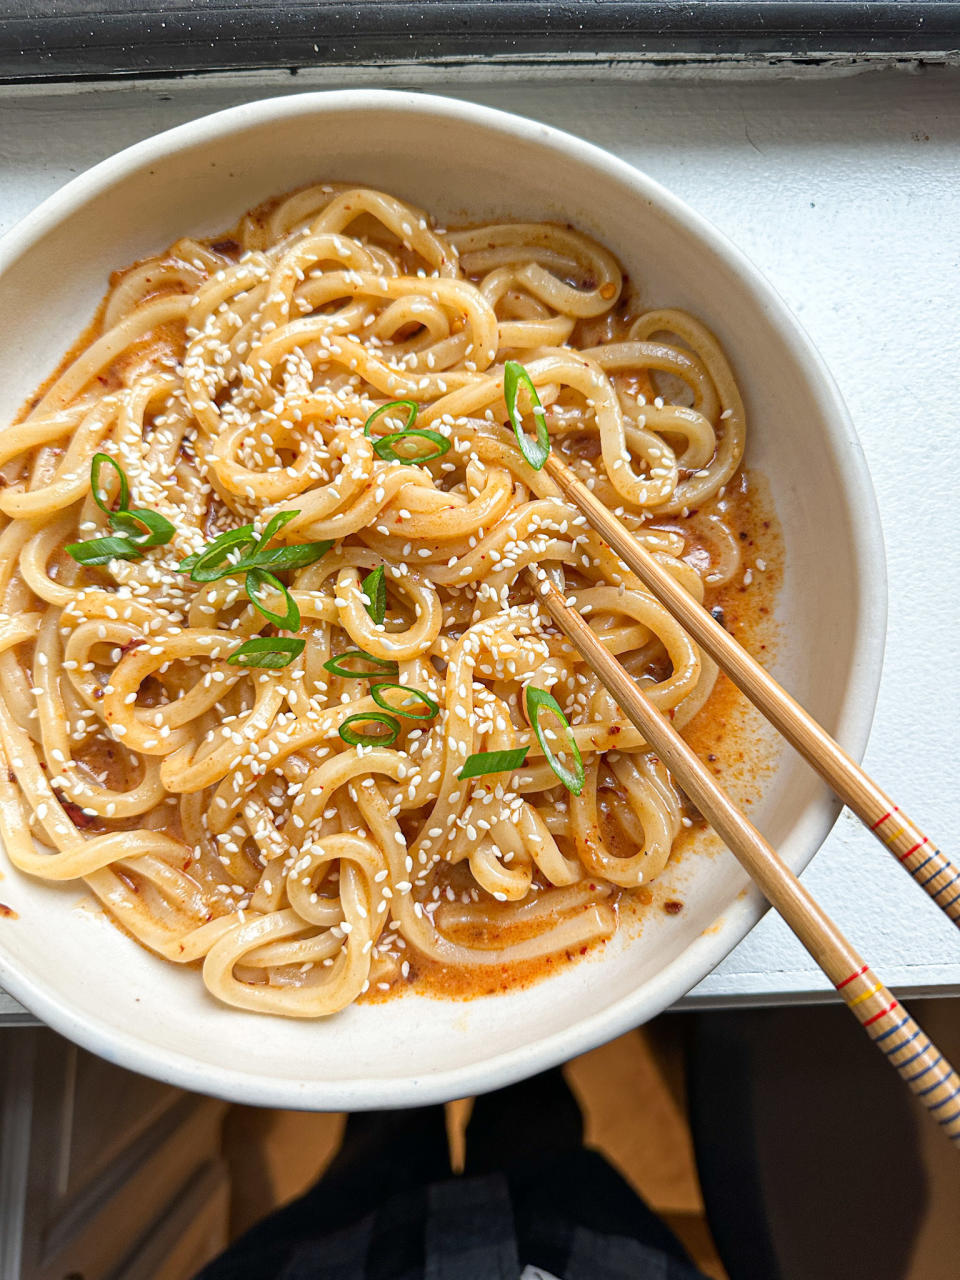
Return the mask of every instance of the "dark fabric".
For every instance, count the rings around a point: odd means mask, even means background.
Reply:
[[[713,1239],[728,1272],[739,1280],[899,1280],[908,1273],[935,1191],[924,1150],[927,1122],[919,1105],[839,1002],[835,1005],[742,1010],[683,1015],[687,1037],[687,1100],[700,1180]]]
[[[581,1113],[558,1070],[477,1100],[466,1134],[466,1167],[462,1177],[451,1174],[443,1108],[350,1116],[341,1150],[322,1177],[303,1197],[266,1218],[199,1273],[197,1280],[518,1280],[525,1265],[537,1266],[565,1280],[699,1280],[677,1240],[599,1153],[583,1148]]]
[[[520,1272],[509,1189],[503,1177],[495,1174],[480,1178],[448,1179],[429,1188],[429,1211],[425,1229],[426,1268],[424,1280],[516,1280]]]

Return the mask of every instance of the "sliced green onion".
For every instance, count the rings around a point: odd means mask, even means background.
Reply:
[[[347,717],[341,724],[338,731],[341,738],[350,745],[391,745],[399,735],[401,726],[394,716],[380,712],[362,712]],[[362,732],[347,727],[356,722],[376,722],[386,726],[390,734]]]
[[[91,566],[108,564],[111,560],[135,560],[142,557],[142,548],[126,537],[111,537],[107,536],[67,545],[65,550],[78,563]]]
[[[526,707],[529,720],[550,767],[568,790],[575,795],[579,795],[583,789],[585,778],[582,757],[567,719],[553,695],[539,688],[528,686],[526,690]],[[548,745],[539,718],[541,710],[552,713],[561,723],[566,731],[569,747],[574,763],[573,770],[563,764]]]
[[[128,510],[124,509],[109,513],[110,526],[115,530],[123,533],[140,547],[147,547],[165,545],[170,542],[176,531],[174,525],[159,513],[148,509],[140,509]]]
[[[285,667],[301,654],[305,646],[305,640],[297,637],[258,637],[247,641],[231,654],[227,660],[229,664],[250,667],[277,669]]]
[[[519,361],[506,361],[504,368],[504,396],[508,414],[516,436],[520,450],[528,464],[535,470],[541,470],[550,451],[550,440],[545,421],[545,412],[533,382],[526,368]],[[517,410],[518,391],[521,384],[526,388],[531,401],[536,437],[532,441],[524,432],[522,422]]]
[[[93,457],[91,464],[91,484],[92,494],[97,505],[105,513],[109,515],[113,508],[101,495],[100,474],[103,465],[106,464],[113,468],[118,478],[120,488],[117,508],[122,511],[128,507],[129,497],[129,487],[124,471],[116,461],[106,453],[98,452]]]
[[[303,568],[321,558],[334,544],[332,539],[316,542],[269,547],[265,549],[258,549],[246,557],[235,566],[235,572],[242,572],[251,567],[256,567],[284,571]]]
[[[386,606],[386,589],[384,571],[382,564],[365,577],[361,585],[368,602],[365,606],[367,612],[375,624],[380,625],[384,622]]]
[[[519,747],[521,748],[475,753],[467,757],[463,767],[457,776],[458,780],[463,780],[484,775],[505,772],[512,772],[524,766],[529,747]]]
[[[297,509],[275,513],[258,539],[251,524],[222,534],[201,551],[186,558],[180,563],[179,570],[189,573],[194,581],[207,582],[233,575],[243,574],[254,568],[265,570],[285,571],[299,569],[318,560],[333,546],[333,540],[270,547],[268,544],[284,526],[301,513]],[[238,560],[232,561],[227,558],[229,552],[238,548],[243,552]]]
[[[229,530],[220,535],[198,553],[188,557],[180,563],[180,570],[189,573],[192,580],[198,582],[207,582],[214,581],[238,572],[237,564],[227,560],[228,553],[238,548],[247,551],[256,544],[253,525],[249,524],[240,528]]]
[[[129,510],[129,486],[125,473],[118,463],[106,453],[98,452],[92,458],[90,475],[91,491],[97,505],[108,517],[111,528],[120,536],[98,538],[68,545],[65,550],[80,564],[103,565],[114,559],[135,560],[142,556],[144,548],[167,544],[175,534],[175,528],[165,517],[149,509]],[[101,483],[101,472],[105,465],[113,469],[119,481],[117,508],[113,508]]]
[[[353,649],[344,652],[326,661],[323,665],[324,669],[333,674],[345,678],[365,679],[371,677],[379,678],[385,675],[394,676],[398,675],[398,662],[391,660],[384,660],[376,657],[360,649]],[[374,664],[376,670],[370,671],[365,671],[348,668],[341,665],[346,661],[356,659]]]
[[[259,546],[264,549],[282,528],[302,512],[298,510],[285,510],[278,512],[271,518],[260,537]]]
[[[247,571],[244,582],[246,593],[251,602],[260,613],[280,629],[294,631],[299,630],[301,619],[299,607],[287,588],[272,574],[258,568],[253,568]],[[277,593],[284,600],[285,612],[281,614],[273,611],[263,603],[262,597],[266,589]]]
[[[419,407],[416,401],[410,400],[396,400],[384,404],[374,411],[365,422],[364,429],[364,436],[370,438],[372,425],[381,416],[397,409],[407,409],[407,420],[401,434],[409,431],[415,422]]]
[[[451,447],[450,441],[439,433],[429,429],[412,429],[378,438],[373,444],[374,451],[379,458],[407,465],[414,465],[433,460],[444,455]],[[395,442],[411,439],[415,437],[422,438],[435,445],[435,452],[406,456],[398,453],[395,447]]]
[[[370,439],[372,425],[382,414],[398,409],[407,409],[407,420],[401,431],[374,438],[373,448],[376,455],[383,460],[409,465],[417,465],[443,456],[451,448],[450,441],[438,432],[428,429],[413,429],[419,407],[414,400],[396,400],[379,407],[367,420],[364,427],[364,435]],[[423,439],[434,445],[434,452],[412,456],[399,453],[395,447],[397,442],[414,437]]]
[[[419,719],[431,719],[439,713],[439,706],[435,700],[425,693],[415,688],[391,681],[378,681],[371,685],[370,691],[374,701],[381,707],[388,711],[408,718]],[[427,709],[423,712],[416,712],[404,709],[386,700],[379,691],[388,688],[400,690],[405,694],[417,699]]]

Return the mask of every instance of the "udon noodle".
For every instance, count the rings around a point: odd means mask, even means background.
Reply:
[[[518,447],[504,400],[504,362],[521,361],[539,392],[552,445],[698,601],[731,578],[738,550],[719,501],[741,463],[745,430],[742,400],[717,340],[687,313],[637,307],[613,255],[585,235],[550,223],[502,223],[448,231],[403,201],[377,191],[322,184],[262,206],[221,240],[186,239],[118,274],[91,330],[19,420],[0,432],[3,616],[0,626],[0,830],[8,858],[21,872],[50,881],[83,881],[115,921],[153,953],[201,969],[208,992],[231,1006],[301,1018],[332,1014],[365,994],[411,982],[424,962],[461,970],[578,951],[615,932],[619,895],[660,874],[685,821],[684,802],[670,776],[538,605],[527,567],[563,566],[567,595],[675,725],[683,728],[711,694],[716,669]],[[237,565],[275,514],[274,549],[313,547],[275,560],[273,614],[294,602],[299,626],[269,622]],[[565,787],[553,765],[575,755],[560,720],[531,727],[525,693],[530,686],[556,697],[584,762],[579,795]],[[196,581],[189,567],[222,534],[248,526],[211,580]],[[472,756],[528,748],[522,766],[460,778]],[[76,546],[128,534],[138,550],[94,564]],[[279,666],[228,660],[256,636]],[[381,406],[412,400],[417,436],[403,441],[407,408]],[[142,512],[171,533],[148,546]]]

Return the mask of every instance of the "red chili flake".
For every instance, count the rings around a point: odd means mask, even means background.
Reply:
[[[85,813],[81,806],[66,798],[62,791],[55,788],[54,793],[67,816],[74,825],[82,830],[88,828],[94,823],[95,819],[92,815]]]
[[[666,913],[673,915],[679,914],[683,908],[683,902],[676,900],[671,900],[664,903],[663,908]]]
[[[19,918],[17,912],[11,907],[3,903],[0,903],[0,917],[14,919]]]
[[[146,640],[143,638],[135,638],[119,646],[121,656],[145,644]]]
[[[225,238],[211,243],[211,249],[215,252],[223,254],[236,254],[240,252],[241,246],[237,241],[231,238]]]

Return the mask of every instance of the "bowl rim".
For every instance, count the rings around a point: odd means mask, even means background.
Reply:
[[[552,126],[513,113],[439,95],[380,89],[319,90],[260,99],[202,116],[130,145],[68,181],[0,238],[0,274],[94,196],[187,145],[207,144],[263,122],[313,114],[395,111],[486,128],[552,150],[560,158],[595,168],[651,203],[741,277],[770,327],[790,352],[820,411],[832,465],[841,470],[851,552],[859,573],[861,605],[853,638],[854,664],[838,710],[836,737],[857,761],[866,748],[880,684],[887,613],[886,560],[877,500],[861,445],[833,377],[797,318],[751,260],[708,220],[643,171],[598,146]],[[374,1077],[344,1081],[295,1081],[198,1061],[182,1048],[156,1047],[93,1016],[78,1013],[65,998],[0,956],[0,985],[55,1030],[107,1060],[180,1087],[261,1106],[327,1110],[419,1105],[488,1091],[561,1063],[637,1026],[644,1018],[635,992],[555,1033],[461,1066],[400,1079]],[[722,913],[722,926],[698,937],[643,986],[643,1003],[664,1011],[731,952],[767,910],[759,891],[750,887]],[[798,872],[807,866],[826,839],[843,806],[826,792],[811,802],[810,848],[795,863]]]

